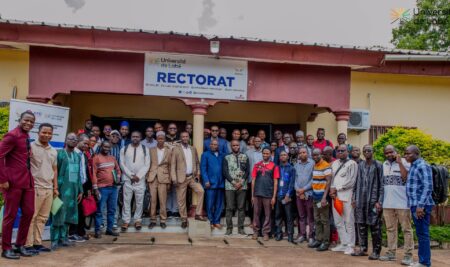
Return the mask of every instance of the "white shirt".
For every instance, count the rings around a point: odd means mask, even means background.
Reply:
[[[193,170],[192,168],[193,164],[192,154],[190,146],[185,147],[184,145],[181,145],[182,148],[185,156],[186,164],[186,174],[192,174]]]
[[[146,147],[144,145],[144,149],[147,149],[144,158],[144,153],[142,145],[140,144],[136,147],[131,146],[133,145],[129,145],[125,156],[125,146],[120,151],[120,166],[122,170],[123,174],[123,180],[125,181],[130,180],[133,175],[135,175],[140,178],[139,184],[145,184],[145,180],[144,178],[148,171],[150,167],[150,153]]]
[[[165,150],[164,146],[162,149],[157,148],[158,165],[162,162]]]
[[[333,177],[331,185],[331,188],[336,188],[337,192],[337,197],[342,201],[351,201],[353,192],[353,188],[355,184],[358,171],[358,166],[355,161],[351,160],[347,160],[340,170],[339,169],[343,163],[339,160],[335,160],[332,164],[332,169]],[[337,174],[337,169],[339,171]]]
[[[396,161],[390,162],[387,159],[383,164],[383,177],[384,193],[383,208],[394,209],[409,209],[406,190],[406,184],[401,177],[400,168],[399,164]],[[406,170],[409,171],[411,165],[402,157],[402,163]]]

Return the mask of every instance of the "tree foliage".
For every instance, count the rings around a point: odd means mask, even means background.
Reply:
[[[450,44],[450,1],[446,0],[417,0],[417,8],[408,12],[403,18],[399,18],[400,22],[399,27],[392,30],[393,38],[391,41],[397,48],[404,49],[426,50],[437,51],[448,51]]]
[[[0,107],[0,140],[2,139],[3,135],[7,133],[8,129],[9,115],[9,107]]]
[[[421,156],[429,163],[442,164],[450,167],[450,143],[441,140],[435,139],[430,135],[425,133],[418,129],[407,129],[399,127],[394,127],[375,141],[374,146],[373,144],[376,159],[383,161],[384,159],[384,155],[383,150],[385,146],[390,144],[394,146],[401,155],[408,145],[417,145],[421,151]]]

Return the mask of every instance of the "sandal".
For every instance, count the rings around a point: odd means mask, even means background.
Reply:
[[[136,222],[135,225],[135,229],[137,230],[141,230],[142,226],[141,222]]]
[[[123,232],[127,231],[129,224],[128,223],[124,223],[123,225],[122,223],[121,230]]]

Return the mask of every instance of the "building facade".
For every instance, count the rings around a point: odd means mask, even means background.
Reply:
[[[113,29],[68,25],[52,25],[0,20],[0,98],[8,101],[11,97],[71,107],[69,127],[72,131],[82,128],[86,118],[124,118],[139,121],[167,121],[194,122],[194,143],[201,152],[203,141],[203,128],[205,124],[216,123],[227,125],[270,126],[269,130],[298,128],[313,135],[319,126],[325,128],[327,137],[333,141],[340,132],[348,133],[350,143],[361,146],[376,138],[378,130],[393,126],[416,127],[441,139],[450,141],[450,125],[444,121],[450,114],[450,57],[448,53],[439,53],[337,46],[217,37],[212,38],[220,43],[220,53],[212,55],[210,51],[210,40],[203,36],[194,36],[187,34],[148,32],[141,30]],[[171,55],[193,55],[197,57],[245,61],[247,66],[247,99],[243,101],[166,96],[144,95],[144,75],[145,55],[150,52],[165,53]],[[352,109],[367,109],[370,113],[371,129],[360,131],[348,130],[348,122]]]

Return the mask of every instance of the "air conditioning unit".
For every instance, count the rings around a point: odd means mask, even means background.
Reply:
[[[350,118],[348,124],[348,129],[351,130],[361,131],[368,130],[370,127],[370,112],[369,110],[359,109],[352,109],[351,112]]]

